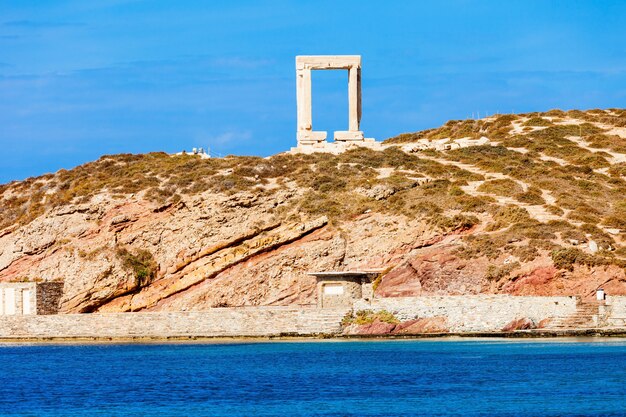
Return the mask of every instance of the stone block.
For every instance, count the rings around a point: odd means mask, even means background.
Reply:
[[[335,131],[334,134],[334,140],[337,141],[363,141],[364,139],[364,135],[362,131]]]
[[[317,56],[296,56],[296,69],[348,69],[361,66],[361,56],[355,55],[352,56],[348,55],[343,56],[331,55],[321,55]]]
[[[307,142],[313,143],[325,141],[327,137],[327,131],[316,131],[302,130],[297,132],[297,136],[298,142],[304,144]]]

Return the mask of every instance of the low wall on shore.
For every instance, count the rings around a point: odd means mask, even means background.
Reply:
[[[614,296],[606,295],[606,305],[611,307],[614,313],[622,316],[626,316],[626,296]]]
[[[499,331],[511,321],[521,318],[528,318],[537,324],[542,320],[548,318],[568,316],[576,312],[577,297],[541,297],[497,295],[473,295],[471,296],[434,296],[377,298],[370,301],[358,300],[354,305],[354,310],[361,310],[370,309],[376,311],[385,310],[391,312],[402,321],[418,318],[445,317],[451,332],[494,332]]]
[[[283,334],[299,335],[334,334],[340,331],[340,322],[349,309],[326,309],[279,307],[249,307],[244,308],[215,308],[207,311],[191,312],[153,312],[86,314],[66,314],[39,316],[5,316],[0,318],[0,339],[91,338],[131,338],[135,337],[152,338],[185,337],[252,337],[277,336]]]
[[[341,320],[351,308],[262,307],[216,308],[204,311],[186,312],[147,312],[6,316],[0,317],[0,340],[95,338],[99,339],[150,338],[233,337],[267,337],[283,335],[306,336],[325,334],[341,334]],[[371,301],[359,300],[354,303],[353,310],[387,310],[403,321],[419,318],[445,317],[450,332],[498,332],[514,319],[529,318],[537,324],[543,319],[569,316],[577,312],[577,297],[530,297],[499,295],[478,295],[473,296],[436,296],[385,298],[377,298]],[[626,301],[624,307],[626,313]]]
[[[607,318],[607,323],[609,326],[626,327],[626,296],[606,296],[606,304],[609,310],[609,314]]]

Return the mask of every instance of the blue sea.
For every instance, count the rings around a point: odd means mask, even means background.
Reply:
[[[199,344],[0,345],[0,416],[405,416],[503,416],[626,415],[626,343],[625,339],[535,340],[463,340],[341,341]]]

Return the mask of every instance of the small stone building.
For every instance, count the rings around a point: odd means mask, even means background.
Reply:
[[[373,281],[379,274],[379,272],[363,271],[330,271],[326,272],[313,272],[309,274],[316,277],[317,281],[317,308],[351,307],[356,300],[363,299],[370,300],[373,296]]]
[[[63,292],[63,282],[12,282],[8,283],[0,283],[0,316],[21,315],[38,315],[57,314],[59,310],[60,302]]]

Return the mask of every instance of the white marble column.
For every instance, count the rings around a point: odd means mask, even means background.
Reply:
[[[358,67],[351,67],[349,70],[348,93],[349,107],[349,124],[348,131],[359,131],[359,103],[360,99],[359,90],[359,86]]]
[[[308,130],[312,130],[312,110],[311,87],[311,69],[299,68],[297,70],[297,127],[298,131]]]

